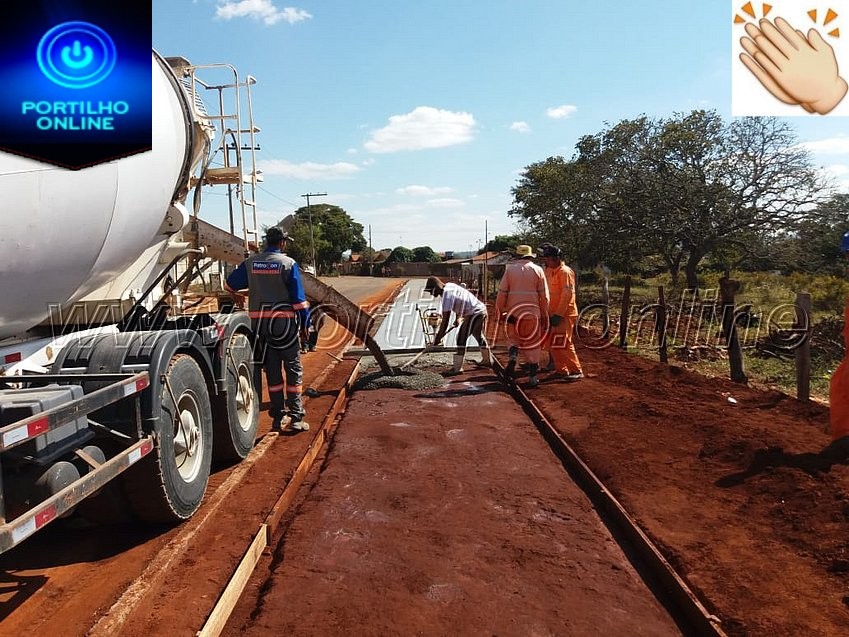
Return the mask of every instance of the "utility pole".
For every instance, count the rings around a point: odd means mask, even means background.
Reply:
[[[487,298],[488,288],[487,273],[488,275],[488,247],[487,249],[488,241],[488,219],[485,219],[485,226],[484,251],[484,255],[483,278],[482,285],[484,292],[483,299],[485,304]]]
[[[369,271],[368,273],[371,277],[373,270],[373,255],[374,257],[373,250],[372,241],[371,224],[368,225],[369,243]]]
[[[310,197],[326,196],[328,193],[308,193],[300,195],[307,200],[309,226],[310,232],[311,256],[312,260],[312,264],[315,270],[315,275],[318,276],[318,271],[315,253],[314,237],[313,232],[313,226],[311,214]]]

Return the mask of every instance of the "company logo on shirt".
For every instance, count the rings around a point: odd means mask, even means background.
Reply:
[[[268,275],[280,274],[282,267],[282,263],[271,261],[253,261],[251,271],[254,274]]]

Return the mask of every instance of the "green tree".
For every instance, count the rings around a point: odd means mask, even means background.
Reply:
[[[643,257],[660,255],[674,279],[683,268],[689,288],[697,287],[697,268],[706,256],[739,253],[796,229],[804,221],[817,219],[816,205],[827,186],[814,170],[807,152],[798,146],[792,128],[774,118],[742,118],[727,124],[713,111],[695,111],[665,119],[640,118],[621,122],[578,142],[574,159],[552,158],[528,168],[513,191],[514,201],[510,214],[527,221],[536,235],[556,237],[567,251],[604,261],[614,267],[630,266]]]
[[[405,262],[413,262],[413,252],[408,248],[401,246],[396,246],[385,261],[386,263]]]
[[[358,252],[366,248],[367,242],[363,236],[363,225],[354,221],[343,208],[335,205],[317,204],[309,207],[301,207],[294,212],[294,221],[288,223],[288,232],[294,239],[287,249],[290,255],[301,264],[311,264],[313,260],[313,246],[315,253],[316,268],[318,273],[330,271],[334,265],[341,261],[343,252],[350,250]],[[313,221],[310,229],[310,217]]]
[[[481,254],[484,252],[500,252],[514,250],[516,246],[522,243],[518,236],[514,235],[496,235],[495,239],[490,239],[483,249],[477,253]]]
[[[844,274],[846,266],[841,247],[842,236],[849,230],[849,194],[837,194],[819,207],[817,219],[805,221],[799,226],[795,243],[796,253],[800,257],[794,262],[795,269],[811,273],[824,273],[839,276]]]
[[[441,262],[441,258],[428,246],[421,247],[412,248],[411,261],[414,262],[428,262],[430,263]]]

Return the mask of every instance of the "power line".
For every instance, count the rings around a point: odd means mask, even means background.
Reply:
[[[295,208],[297,208],[298,204],[294,202],[289,201],[273,193],[267,189],[263,187],[258,185],[258,189],[269,195],[274,198]]]

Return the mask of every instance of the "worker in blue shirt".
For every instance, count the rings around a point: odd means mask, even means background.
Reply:
[[[266,249],[242,262],[227,278],[225,288],[240,297],[240,290],[248,289],[248,313],[255,333],[258,337],[271,405],[269,412],[273,420],[272,430],[281,431],[287,416],[290,422],[289,429],[295,432],[308,430],[302,399],[303,372],[300,357],[300,338],[306,338],[306,329],[309,324],[309,304],[306,299],[298,264],[282,251],[289,236],[276,226],[268,229],[265,236]]]

